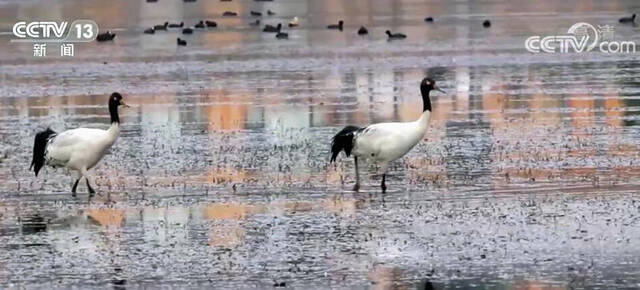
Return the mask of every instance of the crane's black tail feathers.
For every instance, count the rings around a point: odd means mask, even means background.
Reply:
[[[48,141],[56,135],[56,132],[48,128],[47,129],[36,134],[34,142],[33,153],[33,157],[30,169],[34,169],[35,175],[37,176],[40,169],[44,166],[45,160],[45,154],[46,148]]]
[[[356,126],[346,126],[332,138],[332,142],[331,147],[332,156],[330,162],[334,162],[340,151],[344,150],[347,157],[349,157],[353,148],[354,142],[355,133],[363,129]]]

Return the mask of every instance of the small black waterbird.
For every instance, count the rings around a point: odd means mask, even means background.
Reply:
[[[100,42],[109,41],[113,40],[115,38],[116,34],[111,32],[112,31],[107,31],[104,33],[98,34],[96,38],[96,41]]]
[[[391,31],[387,30],[385,32],[387,35],[389,40],[400,39],[405,39],[407,36],[405,34],[399,33],[391,33]]]
[[[344,22],[343,20],[339,20],[338,24],[332,24],[327,26],[327,29],[335,29],[343,31],[341,30],[343,30],[343,26]]]

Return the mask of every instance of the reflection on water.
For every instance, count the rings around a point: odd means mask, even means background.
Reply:
[[[624,275],[621,269],[636,270],[635,264],[625,264],[637,259],[633,253],[637,243],[627,239],[640,233],[626,214],[616,215],[614,211],[628,212],[638,210],[626,198],[613,196],[607,200],[596,196],[583,201],[570,198],[557,201],[535,198],[524,201],[492,200],[433,200],[429,202],[397,196],[352,195],[337,194],[324,197],[307,197],[308,201],[296,201],[275,197],[271,201],[239,196],[232,202],[199,201],[179,197],[130,202],[126,210],[98,205],[76,204],[70,199],[58,210],[41,210],[61,203],[47,198],[28,210],[41,211],[33,215],[22,213],[23,209],[5,207],[0,240],[5,241],[0,257],[12,266],[0,268],[4,280],[18,267],[27,272],[41,271],[53,278],[63,274],[61,283],[96,283],[82,273],[95,272],[99,283],[145,285],[140,275],[171,283],[213,283],[217,285],[271,285],[273,280],[285,281],[292,286],[323,283],[334,285],[365,285],[378,289],[432,289],[485,286],[490,288],[527,289],[549,288],[566,289],[588,285],[638,283],[637,278]],[[575,223],[590,203],[599,212],[589,225]],[[599,254],[600,246],[591,241],[595,238],[617,245]],[[12,233],[6,230],[16,227],[16,218],[22,233]],[[540,282],[530,276],[531,270],[544,277]],[[46,283],[50,278],[36,278],[33,283]],[[211,274],[226,278],[218,281],[210,281]],[[622,219],[621,223],[611,224],[611,218]],[[537,228],[533,232],[523,229],[533,225]],[[39,230],[26,230],[37,223]],[[558,251],[566,251],[564,256],[557,256]],[[518,267],[503,267],[516,262]],[[623,259],[624,265],[612,257]],[[600,273],[596,278],[590,273]]]
[[[63,19],[90,18],[118,34],[115,43],[78,45],[76,58],[62,61],[54,55],[41,61],[30,57],[32,47],[10,44],[8,34],[0,34],[0,275],[0,285],[7,287],[62,285],[144,287],[165,283],[180,287],[261,288],[283,282],[289,287],[366,287],[383,289],[499,288],[520,289],[637,286],[638,211],[634,195],[640,165],[637,123],[640,101],[635,77],[640,69],[636,55],[529,55],[520,47],[529,35],[554,35],[578,21],[614,25],[618,16],[638,9],[638,1],[489,2],[351,1],[249,1],[147,2],[117,1],[60,1],[43,5],[37,1],[0,3],[0,31],[7,31],[17,19]],[[353,182],[353,163],[344,158],[328,166],[329,140],[339,127],[349,124],[416,120],[422,107],[418,83],[427,74],[448,92],[434,94],[431,126],[425,140],[390,169],[388,195],[378,193],[379,176],[370,173],[360,194],[343,191]],[[33,133],[50,125],[55,131],[79,126],[108,127],[107,94],[119,90],[133,107],[122,111],[123,131],[116,144],[93,172],[103,196],[73,198],[67,193],[72,181],[63,170],[47,169],[37,180],[28,169]],[[201,19],[215,19],[220,26],[188,37],[189,47],[179,49],[173,44],[178,31],[143,36],[142,29],[165,21],[193,23]],[[262,17],[263,24],[285,23],[298,15],[303,27],[290,29],[291,39],[282,42],[249,26],[248,11],[277,11],[277,16]],[[634,27],[619,26],[615,34],[624,40],[639,40]],[[407,41],[387,42],[382,34],[387,29],[409,34]],[[344,33],[323,29],[340,18],[348,21]],[[353,32],[362,24],[372,33],[362,38]],[[495,25],[487,30],[477,24],[490,17]],[[227,9],[241,13],[240,17],[220,18]],[[433,25],[422,22],[427,15],[436,17]]]
[[[93,269],[112,285],[144,283],[134,277],[140,273],[156,279],[180,282],[182,273],[205,284],[211,272],[227,278],[221,285],[240,285],[239,277],[251,276],[258,286],[273,278],[316,284],[327,276],[337,284],[369,285],[381,289],[427,287],[473,287],[480,285],[520,289],[542,287],[572,288],[565,275],[575,275],[588,286],[598,282],[576,270],[557,276],[554,267],[565,267],[565,260],[539,264],[565,250],[561,241],[581,240],[578,256],[594,251],[592,240],[605,236],[596,225],[585,233],[572,227],[560,238],[549,217],[562,215],[566,226],[579,227],[571,221],[585,204],[573,201],[575,210],[563,214],[565,199],[553,202],[532,221],[527,207],[513,206],[522,202],[481,204],[476,207],[448,201],[433,203],[437,199],[456,196],[471,200],[501,193],[526,196],[530,193],[554,193],[565,186],[568,193],[624,192],[635,186],[638,166],[635,89],[626,85],[626,75],[620,75],[623,80],[593,84],[591,75],[597,71],[616,72],[617,63],[603,62],[579,67],[579,76],[558,77],[547,72],[571,69],[561,64],[548,65],[545,70],[515,64],[496,67],[441,67],[429,71],[449,93],[433,95],[434,111],[428,137],[407,156],[393,165],[389,181],[396,188],[386,196],[379,196],[375,174],[368,182],[373,185],[357,196],[341,192],[353,182],[352,161],[345,159],[327,167],[328,141],[337,128],[349,123],[360,124],[389,120],[413,121],[420,113],[421,102],[417,86],[425,71],[420,69],[346,71],[338,73],[304,72],[304,77],[282,74],[287,79],[275,80],[267,73],[216,75],[216,87],[193,92],[124,95],[134,107],[123,111],[123,132],[119,141],[95,172],[97,185],[114,196],[72,201],[66,191],[71,181],[64,172],[48,169],[42,179],[34,179],[27,171],[30,145],[33,131],[49,123],[56,131],[79,125],[106,128],[108,120],[104,94],[0,98],[0,133],[7,141],[2,146],[10,149],[7,161],[0,163],[0,189],[8,199],[2,204],[0,238],[7,242],[3,261],[13,261],[12,267],[4,267],[0,277],[8,277],[14,268],[27,267],[22,258],[10,257],[10,253],[38,252],[40,264],[54,258],[41,251],[52,251],[61,262],[45,272],[55,277],[65,267]],[[552,283],[541,283],[519,272],[494,276],[523,252],[534,253],[520,262]],[[521,239],[544,240],[547,250],[510,243],[514,235]],[[548,220],[534,237],[516,231],[540,220]],[[609,255],[628,258],[626,244],[617,252],[598,257],[600,265],[610,265]],[[486,267],[478,256],[501,253],[500,247],[510,247],[509,254],[501,254]],[[57,199],[70,204],[57,211],[42,211]],[[513,227],[483,229],[491,235],[468,230],[496,223]],[[624,217],[635,208],[623,198],[612,202],[626,209]],[[80,273],[64,279],[89,284]],[[610,281],[632,279],[606,272]],[[612,201],[594,198],[599,207],[611,205]],[[587,206],[588,211],[600,216],[599,210]],[[474,236],[488,247],[468,240]],[[28,198],[30,204],[20,205],[20,198]],[[484,208],[485,219],[475,220]],[[187,266],[204,262],[202,269]],[[619,232],[608,232],[609,237],[619,236]],[[456,207],[471,211],[463,215]],[[512,223],[518,217],[524,224]]]
[[[103,227],[108,228],[115,227],[113,228],[118,228],[124,225],[125,221],[125,215],[124,210],[116,209],[108,209],[104,208],[102,209],[92,209],[87,212],[87,216],[89,220],[94,222]]]
[[[47,225],[43,217],[39,215],[36,215],[32,216],[26,217],[21,221],[22,229],[22,234],[26,235],[33,234],[46,231],[47,227]]]

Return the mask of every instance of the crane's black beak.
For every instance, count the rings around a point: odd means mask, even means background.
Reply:
[[[130,108],[130,106],[123,101],[121,99],[120,104],[123,108]]]
[[[434,84],[433,89],[443,93],[446,94],[446,92],[436,85],[435,86]]]

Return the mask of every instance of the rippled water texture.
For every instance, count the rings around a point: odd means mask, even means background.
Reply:
[[[639,12],[640,1],[392,1],[372,0],[312,1],[276,0],[272,2],[199,0],[195,3],[170,0],[149,4],[142,1],[0,1],[0,245],[0,288],[26,287],[139,288],[165,284],[181,288],[315,287],[320,288],[451,288],[546,289],[640,287],[640,198],[637,193],[640,182],[640,114],[639,59],[637,54],[530,54],[523,47],[527,36],[563,34],[575,22],[615,26],[615,39],[640,42],[638,27],[618,24],[617,18]],[[387,194],[379,193],[380,178],[371,167],[359,194],[349,191],[354,181],[352,161],[341,156],[335,166],[328,164],[330,138],[342,125],[416,119],[420,113],[419,81],[428,74],[448,93],[434,93],[431,125],[424,141],[390,168]],[[107,128],[106,95],[118,90],[133,107],[122,111],[122,135],[93,173],[100,195],[89,199],[82,184],[77,199],[69,195],[72,179],[64,170],[46,169],[37,179],[28,170],[34,133],[49,126],[59,131],[80,126]],[[76,44],[74,58],[60,58],[57,46],[51,44],[47,58],[33,58],[32,45],[9,43],[11,27],[17,20],[64,20],[91,19],[117,34],[115,42]],[[276,16],[261,16],[263,24],[287,23],[294,16],[300,17],[301,27],[289,30],[290,40],[279,40],[250,26],[250,11],[276,11]],[[176,30],[145,36],[143,29],[167,21],[194,24],[201,19],[215,19],[220,27],[183,36]],[[406,40],[388,42],[383,33],[387,29],[409,35]],[[344,32],[325,30],[326,25],[345,19]],[[371,34],[361,37],[354,32],[364,24]],[[184,37],[189,45],[177,48],[175,37]],[[227,10],[239,12],[240,17],[220,17]],[[482,20],[491,19],[492,28],[482,28]],[[425,16],[435,17],[434,23],[424,23]]]

